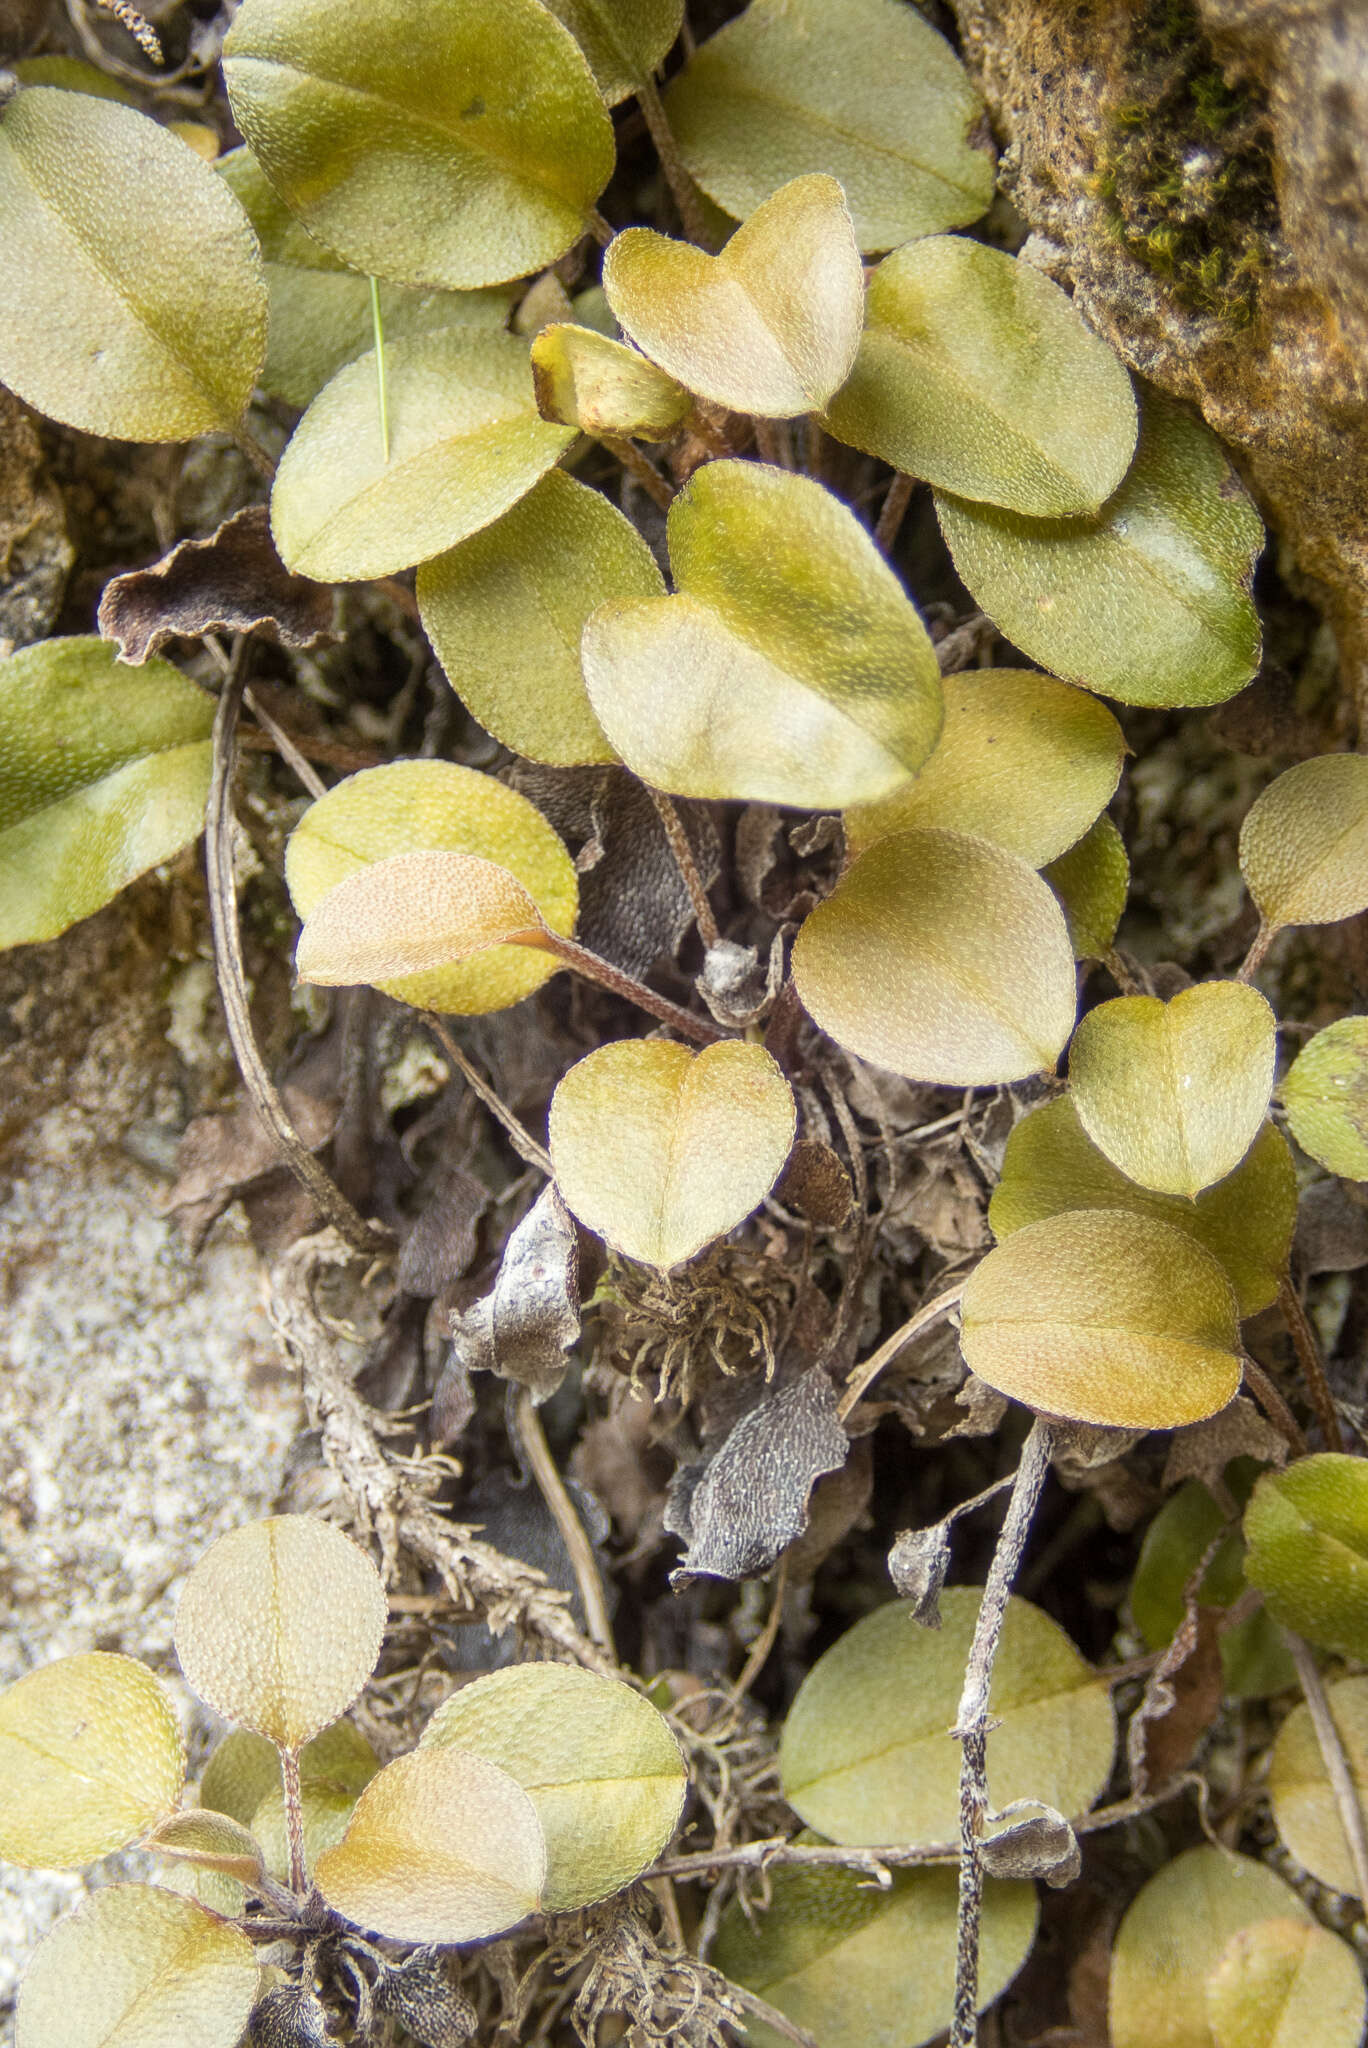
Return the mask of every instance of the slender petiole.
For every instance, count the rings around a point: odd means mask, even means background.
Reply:
[[[370,279],[370,296],[375,349],[378,406],[382,445],[383,461],[387,466],[390,456],[390,448],[386,370],[383,323],[379,294],[379,282],[373,275]]]

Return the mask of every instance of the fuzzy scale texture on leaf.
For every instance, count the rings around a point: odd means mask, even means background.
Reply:
[[[1269,1766],[1268,1791],[1278,1836],[1300,1864],[1322,1883],[1351,1898],[1359,1895],[1359,1884],[1338,1804],[1308,1706],[1302,1702],[1292,1709],[1278,1731]],[[1328,1709],[1347,1758],[1360,1801],[1368,1794],[1368,1678],[1352,1675],[1326,1688]]]
[[[1265,1474],[1257,1484],[1245,1512],[1246,1576],[1260,1590],[1273,1617],[1319,1646],[1359,1660],[1368,1659],[1368,1467],[1358,1458],[1336,1453],[1321,1453],[1295,1460],[1285,1471]]]
[[[588,327],[562,322],[543,326],[531,344],[531,364],[538,405],[544,418],[579,427],[588,434],[667,440],[683,422],[694,405],[691,392],[638,351]]]
[[[646,82],[668,54],[679,33],[684,13],[683,0],[546,0],[550,11],[572,33],[588,60],[597,85],[609,107],[616,104]]]
[[[1247,813],[1239,837],[1240,864],[1248,889],[1265,922],[1271,926],[1331,923],[1353,916],[1368,905],[1368,758],[1360,754],[1321,755],[1288,769],[1260,795]]]
[[[1368,1180],[1368,1019],[1354,1015],[1332,1023],[1306,1043],[1282,1081],[1282,1096],[1288,1124],[1299,1145],[1332,1173],[1355,1180]]]
[[[1103,958],[1113,944],[1130,887],[1130,866],[1124,842],[1111,818],[1104,813],[1081,839],[1043,868],[1044,877],[1062,904],[1075,954],[1082,960]]]
[[[354,872],[326,894],[306,919],[295,954],[299,981],[337,987],[366,982],[379,986],[406,977],[430,974],[508,943],[536,942],[546,930],[532,897],[505,868],[470,855],[439,850],[417,850],[393,855]]]
[[[1365,1994],[1361,1968],[1350,1946],[1327,1929],[1289,1916],[1257,1922],[1233,1935],[1206,1984],[1207,2015],[1215,2048],[1301,2048],[1313,2041],[1317,2048],[1360,2048],[1365,2012]]]

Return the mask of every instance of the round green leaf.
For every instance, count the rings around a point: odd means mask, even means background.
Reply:
[[[683,15],[683,0],[546,0],[550,10],[574,36],[591,67],[598,89],[609,106],[616,104],[647,82],[668,54],[679,33]]]
[[[112,645],[93,637],[45,640],[0,660],[0,948],[47,940],[100,908],[137,876],[175,854],[201,831],[210,773],[213,701],[168,663],[154,658],[137,669],[118,663]]]
[[[982,608],[1014,644],[1052,673],[1128,703],[1151,706],[1212,705],[1228,699],[1248,682],[1258,665],[1261,631],[1248,591],[1264,528],[1210,430],[1168,401],[1149,393],[1143,407],[1138,448],[1128,476],[1095,519],[1040,520],[938,491],[936,511],[958,572]]]
[[[603,1045],[572,1067],[557,1086],[550,1110],[549,1145],[560,1195],[579,1220],[624,1255],[664,1270],[681,1263],[734,1227],[757,1207],[777,1178],[792,1146],[797,1121],[792,1089],[775,1063],[760,1046],[737,1041],[720,1042],[697,1053],[673,1041],[637,1040]]]
[[[1133,1619],[1149,1650],[1166,1649],[1185,1617],[1185,1589],[1213,1542],[1220,1536],[1226,1518],[1204,1484],[1192,1478],[1166,1500],[1146,1531],[1128,1595]],[[1261,1608],[1221,1634],[1220,1649],[1226,1691],[1237,1698],[1260,1698],[1286,1690],[1295,1683],[1295,1672],[1279,1631],[1265,1610]],[[1243,1570],[1244,1544],[1237,1529],[1231,1529],[1217,1548],[1201,1581],[1198,1598],[1204,1605],[1232,1607],[1247,1589]]]
[[[1132,1182],[1099,1151],[1083,1130],[1073,1101],[1067,1095],[1033,1110],[1016,1125],[1008,1140],[999,1183],[989,1205],[989,1223],[1000,1240],[1027,1225],[1066,1211],[1104,1209],[1148,1216],[1182,1230],[1220,1262],[1234,1287],[1243,1317],[1271,1305],[1290,1250],[1297,1212],[1296,1172],[1288,1144],[1274,1127],[1266,1125],[1235,1172],[1191,1201],[1155,1193]]]
[[[1132,1180],[1160,1192],[1191,1197],[1234,1171],[1264,1124],[1272,1087],[1276,1045],[1276,1019],[1264,996],[1244,983],[1207,982],[1181,991],[1167,1002],[1152,996],[1126,996],[1103,1003],[1082,1018],[1070,1048],[1069,1081],[1081,1123],[1092,1141]]]
[[[546,1840],[547,1872],[542,1894],[543,1909],[556,1913],[587,1905],[632,1882],[668,1843],[678,1823],[688,1780],[677,1742],[658,1711],[626,1684],[576,1667],[537,1662],[516,1665],[481,1678],[459,1690],[438,1709],[422,1736],[422,1746],[445,1745],[478,1756],[508,1772],[529,1795]]]
[[[131,107],[140,106],[138,95],[131,87],[82,59],[58,54],[48,54],[23,58],[6,66],[23,85],[51,86],[115,101]]]
[[[258,1992],[259,1972],[248,1938],[193,1900],[157,1886],[118,1884],[99,1889],[53,1927],[38,1946],[19,1994],[15,2048],[162,2048],[237,2048]]]
[[[343,1839],[320,1856],[314,1876],[319,1890],[335,1911],[362,1928],[396,1940],[449,1945],[488,1938],[511,1927],[539,1906],[546,1872],[546,1846],[533,1802],[513,1777],[486,1759],[447,1746],[416,1748],[385,1767],[362,1793]]]
[[[165,1688],[144,1665],[122,1655],[94,1652],[69,1656],[33,1670],[0,1693],[0,1857],[19,1865],[59,1868],[82,1866],[137,1839],[178,1803],[184,1774],[184,1754],[178,1722]]]
[[[686,164],[703,189],[735,218],[748,216],[780,183],[806,172],[835,174],[845,190],[862,250],[877,250],[979,218],[991,202],[995,182],[991,156],[967,140],[982,118],[982,105],[948,44],[912,9],[889,0],[757,0],[700,48],[666,94],[666,109]]]
[[[147,441],[182,440],[207,431],[235,429],[245,409],[266,349],[267,298],[260,258],[244,213],[209,166],[151,118],[107,99],[45,87],[24,87],[4,109],[0,124],[0,262],[6,281],[0,300],[0,379],[29,404],[49,416],[90,433]]]
[[[506,868],[468,855],[429,849],[396,854],[355,871],[329,891],[305,920],[296,951],[296,970],[300,982],[329,986],[372,985],[381,987],[432,975],[510,945],[539,946],[548,936],[534,900]]]
[[[863,269],[842,190],[835,178],[819,173],[786,183],[751,214],[717,256],[639,226],[615,236],[603,259],[602,285],[621,328],[649,357],[690,390],[718,405],[767,417],[790,417],[820,409],[843,384],[855,360],[863,315]]]
[[[1300,1147],[1334,1174],[1357,1180],[1368,1180],[1368,1018],[1356,1016],[1340,1019],[1315,1035],[1305,1046],[1283,1080],[1281,1094],[1289,1126]]]
[[[734,1898],[723,1914],[711,1960],[731,1980],[750,1989],[814,2036],[822,2048],[916,2048],[942,2034],[952,2018],[956,1943],[956,1879],[953,1871],[940,1869],[895,1873],[887,1890],[870,1883],[855,1871],[778,1869],[771,1874],[772,1902],[751,1919]],[[1034,1885],[988,1881],[984,1889],[977,2001],[981,2011],[997,1999],[1023,1965],[1035,1940],[1038,1912]],[[744,2038],[755,2048],[785,2048],[784,2037],[762,2022],[747,2018]]]
[[[1125,749],[1124,735],[1111,713],[1093,697],[1049,676],[1006,669],[965,672],[943,678],[944,723],[939,741],[915,779],[881,801],[849,810],[844,819],[848,849],[854,856],[888,833],[915,827],[941,827],[992,841],[1038,869],[1073,844],[1091,825],[1116,788]]]
[[[703,466],[671,507],[667,530],[677,595],[643,602],[610,601],[587,620],[581,650],[589,698],[608,739],[631,769],[657,787],[699,798],[742,798],[814,808],[869,800],[893,790],[926,759],[941,725],[941,689],[934,651],[921,621],[865,530],[837,497],[809,479],[778,469],[728,459]]]
[[[614,761],[615,757],[589,702],[579,658],[584,621],[599,605],[613,599],[642,601],[664,596],[664,583],[649,548],[628,520],[601,494],[554,469],[516,506],[493,525],[419,568],[416,591],[425,628],[450,682],[480,723],[503,743],[529,759],[563,765]]]
[[[1368,1662],[1368,1463],[1339,1453],[1322,1453],[1297,1460],[1282,1472],[1267,1474],[1258,1482],[1245,1513],[1246,1577],[1260,1589],[1274,1618],[1323,1647]]]
[[[574,437],[573,430],[543,421],[536,411],[526,348],[515,336],[453,328],[413,337],[386,348],[389,444],[387,461],[378,408],[374,351],[346,365],[310,405],[285,451],[271,491],[271,522],[276,545],[288,568],[321,581],[363,580],[389,574],[435,554],[493,522],[530,490]]]
[[[939,1631],[918,1626],[901,1601],[876,1609],[844,1634],[804,1678],[782,1731],[779,1758],[782,1792],[806,1822],[830,1839],[853,1844],[954,1842],[958,1837],[960,1750],[946,1733],[954,1724],[982,1592],[962,1585],[941,1592]],[[1089,1809],[1105,1786],[1112,1766],[1116,1729],[1109,1691],[1055,1622],[1026,1600],[1010,1599],[993,1674],[987,1751],[990,1801],[998,1811],[1019,1798],[1042,1802],[1071,1817]]]
[[[175,1628],[176,1650],[189,1685],[216,1711],[293,1752],[346,1711],[374,1669],[388,1616],[384,1587],[371,1560],[335,1526],[308,1515],[278,1515],[237,1529],[216,1540],[191,1572],[180,1595]]]
[[[1113,1947],[1109,2007],[1111,2048],[1215,2048],[1207,2019],[1206,1986],[1234,1934],[1263,1920],[1290,1918],[1307,1923],[1311,1917],[1292,1888],[1262,1863],[1204,1845],[1187,1851],[1168,1863],[1144,1886],[1124,1917]]]
[[[1074,959],[1060,907],[1045,883],[1017,856],[979,839],[941,830],[903,831],[881,840],[849,868],[832,893],[807,919],[794,946],[792,970],[800,998],[819,1026],[850,1052],[916,1080],[967,1085],[1014,1080],[1053,1066],[1073,1025],[1076,1004]]]
[[[961,1347],[972,1370],[989,1385],[1040,1412],[1115,1428],[1176,1428],[1218,1412],[1237,1392],[1242,1370],[1236,1303],[1229,1280],[1219,1263],[1187,1234],[1153,1218],[1118,1210],[1087,1210],[1056,1215],[1017,1230],[985,1257],[970,1276],[961,1299]]]
[[[406,760],[359,772],[336,786],[307,811],[286,846],[286,879],[297,913],[307,921],[327,894],[362,869],[401,853],[437,850],[473,856],[506,869],[527,892],[549,929],[568,937],[573,930],[578,903],[577,878],[569,854],[546,820],[524,797],[489,776],[445,761]],[[558,970],[552,956],[527,946],[501,946],[456,966],[442,967],[384,984],[386,992],[414,1005],[457,1014],[475,1014],[516,1004]]]
[[[1291,925],[1334,923],[1355,915],[1368,905],[1368,756],[1357,754],[1320,755],[1286,770],[1258,797],[1245,818],[1240,834],[1239,858],[1246,885],[1266,924],[1275,928]]]
[[[544,418],[578,427],[588,434],[663,440],[674,433],[693,407],[692,394],[638,351],[590,328],[568,323],[553,323],[541,329],[531,344],[531,364],[538,405]]]
[[[931,236],[896,250],[880,264],[869,281],[865,327],[852,373],[829,407],[823,423],[835,437],[943,489],[1041,519],[1095,513],[1121,482],[1136,446],[1137,412],[1128,374],[1110,346],[1085,324],[1068,295],[1042,273],[1002,251],[956,236]]]
[[[245,0],[224,45],[224,68],[234,119],[278,191],[314,235],[358,270],[404,283],[452,290],[501,282],[549,265],[586,231],[588,211],[613,171],[612,126],[586,63],[570,34],[535,0],[307,0]]]
[[[201,1807],[226,1814],[248,1827],[265,1799],[282,1787],[280,1755],[273,1743],[247,1729],[233,1729],[216,1746],[203,1774],[199,1793]],[[304,1745],[298,1756],[301,1791],[315,1788],[348,1794],[353,1800],[377,1772],[380,1763],[371,1745],[350,1720],[338,1720]]]
[[[1318,2048],[1360,2048],[1365,2014],[1365,1993],[1361,1968],[1350,1946],[1326,1928],[1291,1917],[1266,1920],[1241,1929],[1231,1938],[1206,1986],[1207,2015],[1215,2048]]]
[[[1359,1882],[1309,1708],[1304,1703],[1296,1706],[1279,1728],[1269,1768],[1268,1787],[1277,1832],[1292,1855],[1322,1883],[1347,1896],[1359,1896]],[[1326,1689],[1330,1711],[1347,1757],[1361,1803],[1368,1798],[1368,1678],[1357,1676],[1341,1680]]]
[[[1083,837],[1041,870],[1062,905],[1075,955],[1080,959],[1104,958],[1112,947],[1129,890],[1130,866],[1123,840],[1111,818],[1103,814]]]

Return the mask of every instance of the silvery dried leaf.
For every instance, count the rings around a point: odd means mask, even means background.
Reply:
[[[1061,1888],[1074,1882],[1081,1872],[1081,1852],[1072,1826],[1059,1812],[1032,1802],[1015,1802],[994,1819],[1002,1819],[1026,1807],[1035,1807],[1033,1812],[986,1837],[980,1846],[980,1856],[985,1872],[992,1877],[1043,1881],[1052,1888]]]
[[[539,1402],[554,1393],[566,1371],[565,1352],[580,1336],[577,1228],[553,1185],[549,1183],[509,1238],[494,1290],[463,1313],[452,1317],[453,1353],[465,1370],[488,1370],[528,1388]]]
[[[947,1520],[924,1528],[904,1530],[898,1534],[887,1556],[890,1575],[899,1597],[911,1603],[911,1618],[925,1626],[938,1630],[941,1625],[939,1601],[951,1560],[950,1525]]]

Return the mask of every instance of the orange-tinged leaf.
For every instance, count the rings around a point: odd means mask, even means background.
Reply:
[[[248,1885],[256,1881],[263,1871],[262,1847],[248,1828],[228,1815],[208,1809],[191,1809],[170,1814],[152,1831],[144,1846],[157,1854],[218,1872]]]
[[[437,850],[422,850],[394,855],[357,871],[324,896],[304,923],[295,957],[300,982],[338,986],[389,981],[454,965],[502,943],[539,944],[547,930],[531,897],[505,868],[473,856]]]

